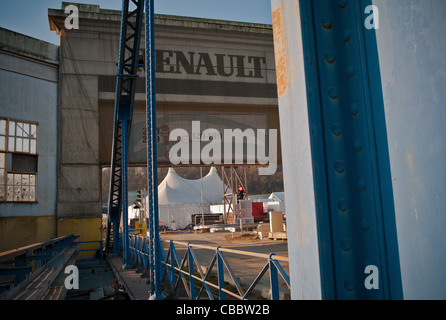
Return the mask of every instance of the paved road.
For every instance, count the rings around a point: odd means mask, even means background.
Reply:
[[[192,244],[199,244],[217,247],[220,246],[224,248],[228,248],[237,250],[241,250],[267,254],[274,253],[281,256],[288,256],[287,241],[266,239],[251,241],[240,241],[234,240],[228,241],[225,237],[233,235],[229,232],[217,232],[213,233],[193,233],[161,234],[161,240],[171,240],[185,242],[189,242]],[[240,233],[234,233],[235,236]]]

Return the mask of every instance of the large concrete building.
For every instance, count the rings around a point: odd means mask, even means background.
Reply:
[[[79,29],[66,29],[65,22],[68,16],[64,9],[68,4],[63,2],[61,9],[48,9],[49,27],[60,36],[60,47],[4,30],[2,37],[0,80],[2,85],[0,118],[3,124],[28,123],[34,128],[38,128],[37,149],[32,155],[7,150],[5,154],[3,176],[8,177],[15,172],[10,161],[34,159],[38,167],[30,176],[37,181],[36,196],[26,203],[11,201],[6,194],[0,199],[1,235],[1,251],[40,240],[38,236],[63,235],[73,233],[80,235],[82,240],[99,240],[101,225],[101,168],[110,165],[116,72],[119,44],[121,11],[103,9],[96,5],[75,4],[79,11]],[[180,127],[190,132],[192,121],[201,121],[201,130],[209,128],[220,130],[227,128],[279,129],[279,125],[272,26],[266,25],[201,19],[175,16],[156,15],[157,124],[160,131],[158,145],[160,165],[169,165],[168,153],[170,146],[168,139],[169,131]],[[145,165],[147,156],[145,145],[146,100],[144,67],[141,72],[136,93],[129,157],[131,165]],[[3,180],[0,191],[11,188],[9,180]],[[144,56],[145,43],[143,35],[140,52]],[[12,221],[16,221],[17,228],[11,228]],[[14,137],[0,132],[6,139]]]

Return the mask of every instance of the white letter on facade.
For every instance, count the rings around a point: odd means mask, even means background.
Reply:
[[[65,13],[67,14],[71,14],[65,19],[65,28],[69,30],[74,29],[79,29],[79,11],[76,5],[68,5],[65,9]]]

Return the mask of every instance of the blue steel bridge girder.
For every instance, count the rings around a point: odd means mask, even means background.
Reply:
[[[116,87],[114,111],[113,137],[111,163],[110,184],[109,190],[108,211],[106,238],[106,250],[110,250],[111,244],[113,245],[113,251],[114,255],[118,255],[118,238],[119,226],[122,214],[123,228],[124,267],[128,266],[128,254],[126,248],[128,228],[128,224],[127,171],[128,160],[127,153],[132,121],[134,101],[135,99],[136,81],[138,77],[138,61],[142,31],[142,27],[144,4],[144,0],[122,0],[122,9],[119,52],[117,67]],[[111,239],[111,232],[113,229],[113,239]]]
[[[157,159],[157,148],[156,139],[157,135],[156,118],[156,90],[155,81],[156,83],[155,68],[156,64],[155,59],[155,42],[154,9],[154,0],[146,0],[145,7],[145,13],[146,61],[146,89],[147,141],[148,195],[149,231],[149,245],[150,259],[149,263],[150,269],[150,300],[162,300],[161,278],[162,270],[162,256],[163,254],[159,234],[158,190]]]
[[[161,288],[161,265],[162,253],[159,239],[158,196],[157,162],[156,133],[155,67],[154,30],[154,0],[123,0],[118,68],[116,83],[116,94],[115,99],[113,137],[107,230],[106,239],[106,249],[110,250],[111,232],[113,228],[113,254],[118,255],[118,232],[122,213],[122,241],[124,268],[129,267],[128,206],[127,172],[128,160],[128,146],[132,121],[139,57],[140,42],[142,34],[142,23],[145,7],[146,29],[147,109],[147,128],[148,154],[147,163],[148,171],[149,243],[150,259],[149,263],[150,269],[150,286],[151,299],[162,299]],[[129,10],[132,4],[135,9]]]
[[[402,299],[402,290],[390,169],[385,118],[375,31],[364,28],[366,6],[371,5],[371,0],[300,0],[300,5],[309,119],[314,181],[322,289],[322,299]],[[379,271],[379,290],[367,289],[364,284],[365,270],[368,265],[376,266]]]

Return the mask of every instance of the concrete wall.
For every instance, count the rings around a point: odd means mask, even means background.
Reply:
[[[0,217],[0,252],[6,251],[28,245],[47,241],[52,237],[57,235],[57,224],[55,216],[38,216],[33,217],[29,216]]]
[[[59,130],[60,155],[59,159],[57,213],[58,218],[64,220],[64,230],[69,231],[70,224],[74,233],[85,233],[78,228],[82,224],[81,220],[90,221],[92,217],[100,221],[101,213],[101,169],[99,161],[99,116],[98,79],[99,75],[116,73],[116,65],[119,41],[119,15],[108,15],[108,11],[102,14],[106,17],[103,23],[99,18],[99,6],[80,6],[80,30],[65,30],[64,21],[67,16],[63,10],[49,9],[49,20],[51,30],[55,30],[60,36],[60,113]],[[98,233],[91,239],[91,233],[87,232],[88,236],[84,240],[96,240]],[[72,218],[80,219],[75,223]],[[111,145],[111,137],[107,142]]]
[[[54,221],[56,213],[57,181],[58,131],[58,47],[54,45],[0,28],[0,116],[26,121],[38,122],[38,145],[37,202],[33,203],[0,203],[0,216],[2,220],[0,232],[2,236],[0,249],[13,246],[29,244],[25,241],[32,239],[41,239],[41,232],[29,224],[45,221],[50,224],[42,228],[49,231],[47,238],[55,235]],[[28,217],[18,224],[20,217]],[[8,223],[9,219],[15,223]]]
[[[399,0],[395,1],[383,0],[372,1],[379,9],[379,28],[376,32],[378,44],[386,117],[395,206],[404,297],[408,299],[446,299],[446,275],[444,271],[446,267],[446,257],[443,253],[446,247],[446,238],[443,233],[446,222],[446,172],[443,167],[446,162],[446,149],[445,145],[446,131],[445,123],[446,119],[445,107],[446,95],[446,62],[443,55],[446,50],[446,39],[444,35],[446,4],[443,0]]]

